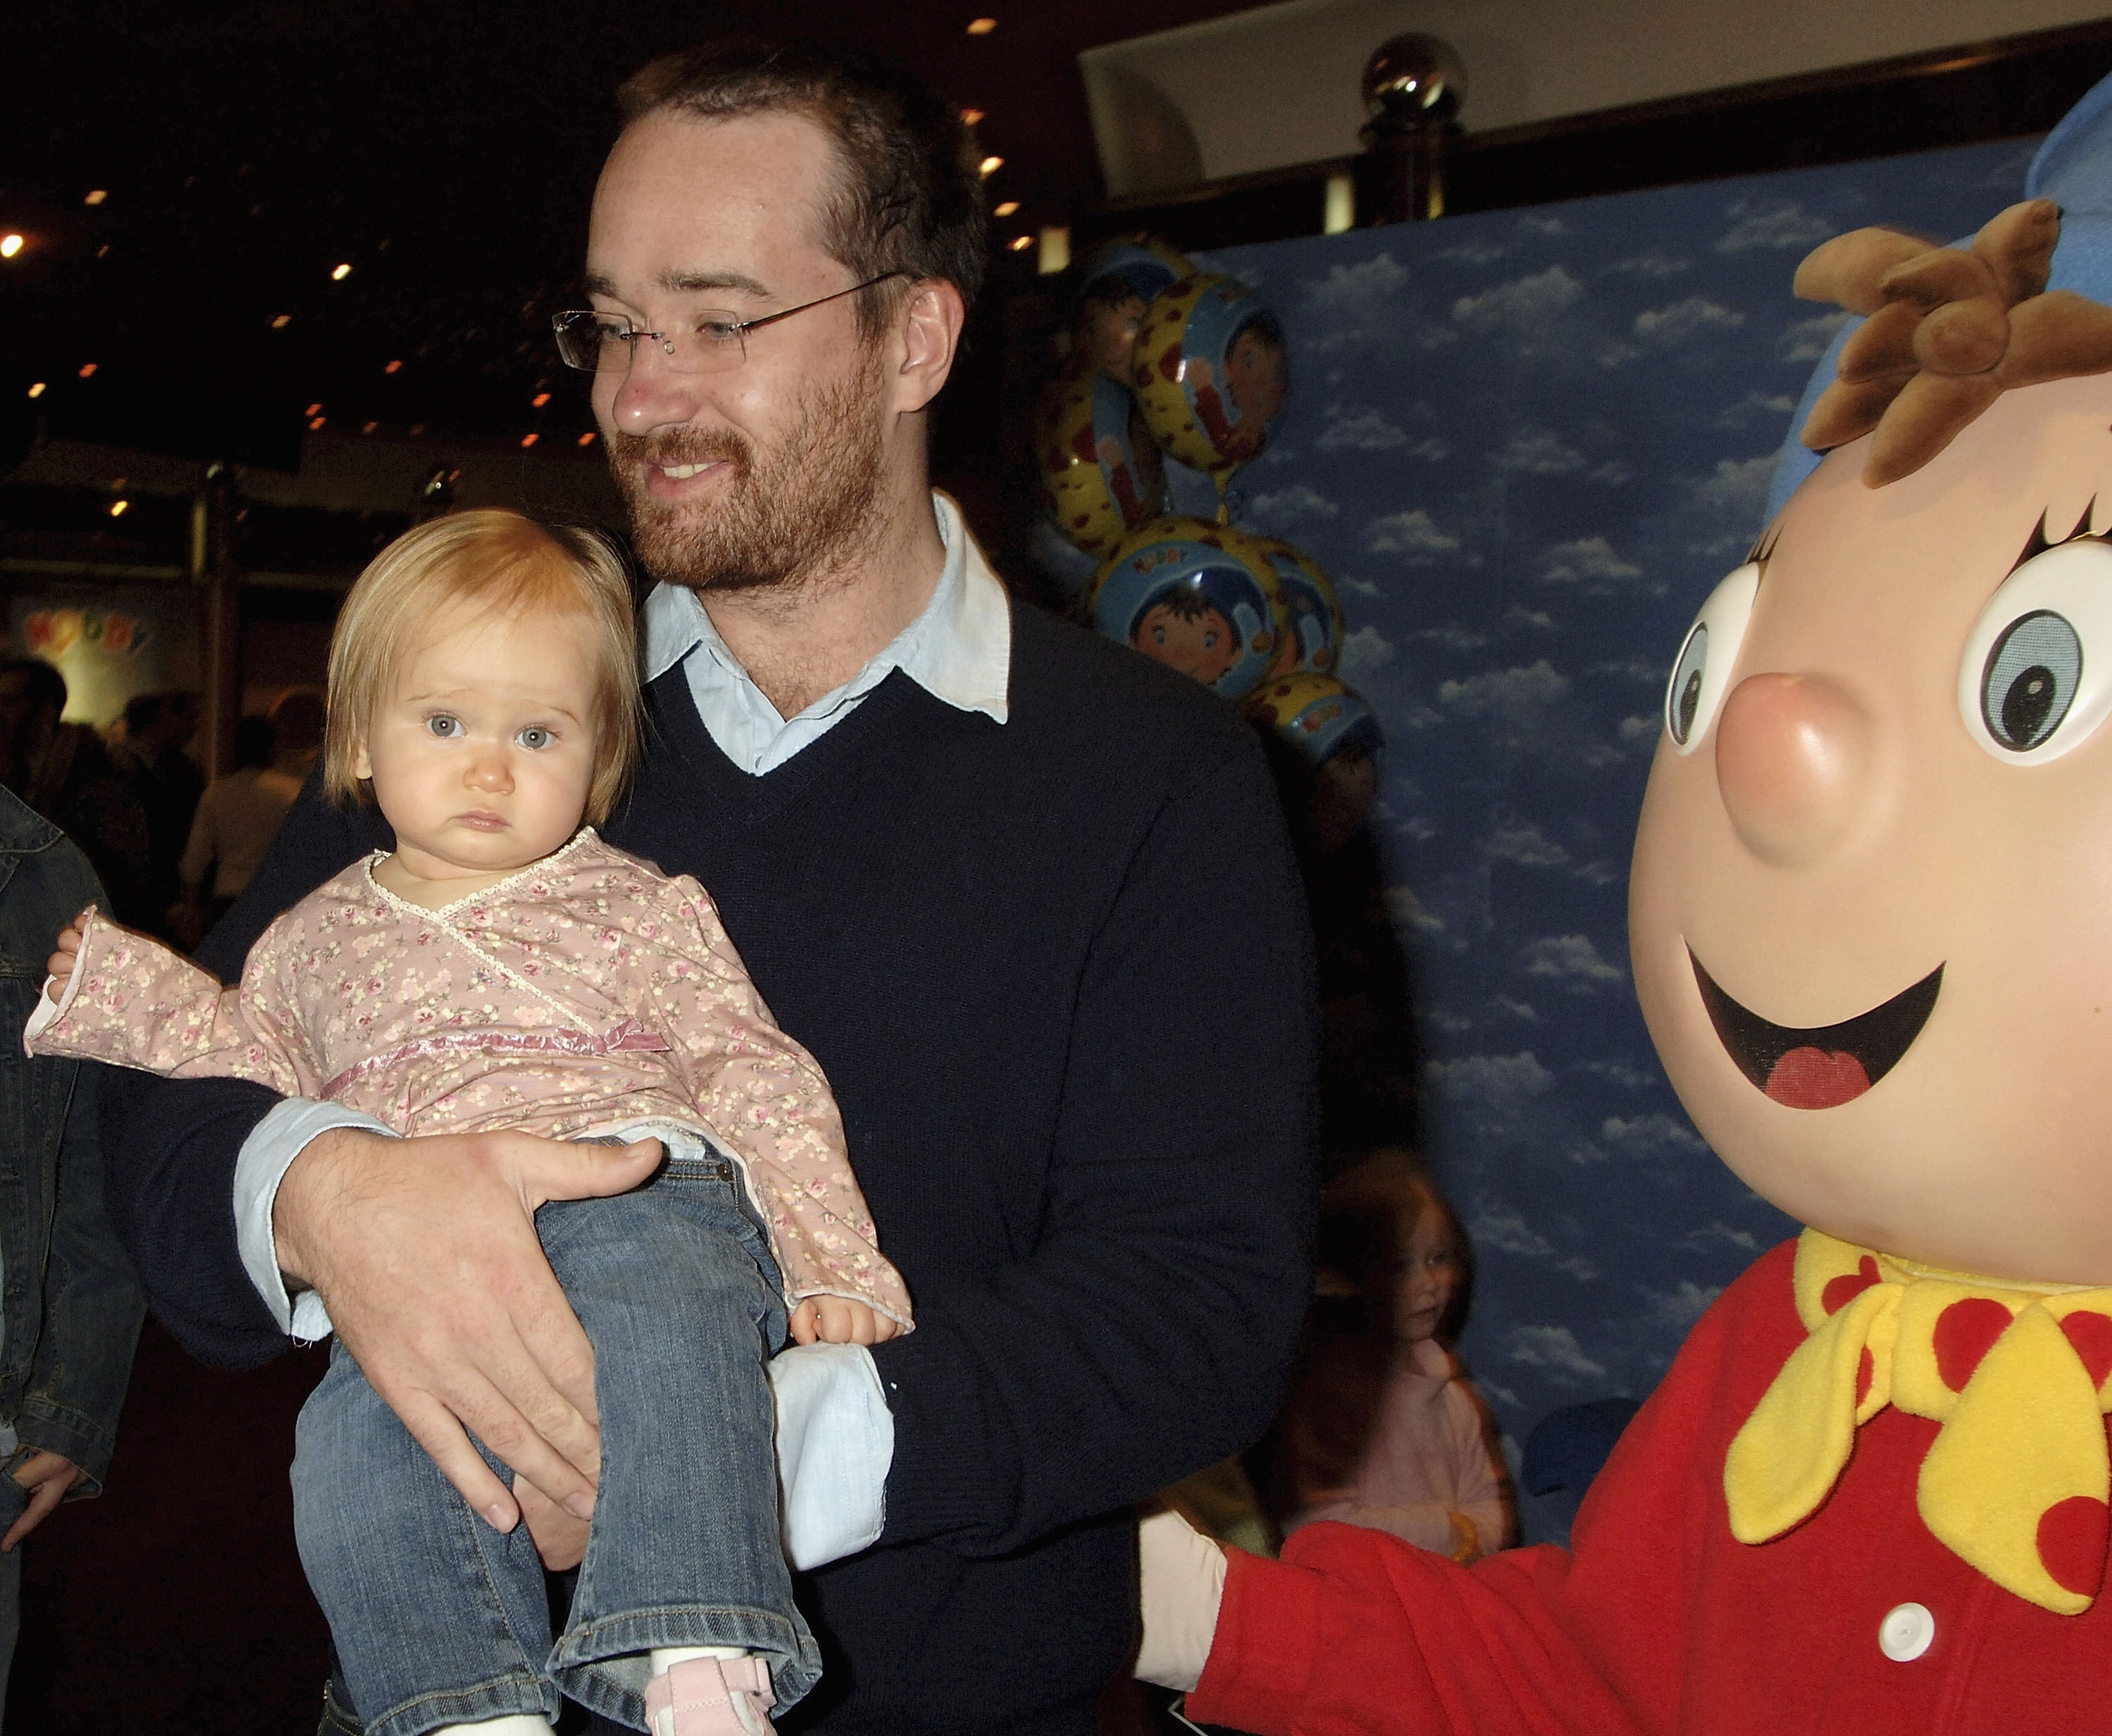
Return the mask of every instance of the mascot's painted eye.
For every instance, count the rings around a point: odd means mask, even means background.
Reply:
[[[2095,538],[2081,538],[2047,551],[2020,565],[1990,598],[1969,636],[1960,663],[1957,699],[1968,732],[1990,754],[2010,763],[2041,763],[2058,758],[2087,739],[2112,706],[2112,547]]]
[[[1747,563],[1724,578],[1705,601],[1682,644],[1665,695],[1665,723],[1677,751],[1690,754],[1707,732],[1727,690],[1753,607],[1762,570],[1757,563]]]

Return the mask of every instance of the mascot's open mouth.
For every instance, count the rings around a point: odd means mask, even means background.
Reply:
[[[1894,1067],[1919,1034],[1938,997],[1944,967],[1940,965],[1923,979],[1857,1018],[1826,1027],[1800,1029],[1776,1025],[1733,1000],[1713,981],[1689,948],[1689,956],[1705,1005],[1724,1048],[1750,1081],[1772,1100],[1791,1108],[1816,1109],[1834,1107],[1862,1095]]]

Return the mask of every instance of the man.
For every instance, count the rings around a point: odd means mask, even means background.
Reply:
[[[56,668],[39,658],[20,658],[0,663],[0,782],[68,835],[83,850],[121,915],[141,924],[157,918],[147,898],[148,817],[131,786],[93,728],[61,721],[70,696],[65,678]]]
[[[0,789],[0,1106],[8,1141],[0,1168],[0,1465],[9,1475],[0,1482],[0,1705],[3,1703],[19,1628],[23,1542],[62,1501],[99,1495],[109,1467],[143,1308],[139,1289],[106,1219],[92,1072],[69,1061],[25,1056],[20,1032],[42,990],[45,962],[57,929],[103,894],[83,854],[50,822]]]
[[[148,847],[142,925],[166,937],[170,932],[170,914],[182,891],[177,866],[190,834],[193,817],[206,786],[206,778],[188,750],[201,722],[198,695],[175,690],[136,695],[125,707],[122,733],[111,745],[112,759],[130,781],[145,817]]]
[[[913,1288],[918,1330],[853,1358],[885,1404],[875,1452],[825,1480],[880,1543],[803,1583],[827,1671],[788,1729],[1084,1733],[1095,1694],[1133,1643],[1135,1547],[1127,1504],[1240,1446],[1266,1423],[1303,1309],[1309,1160],[1310,973],[1295,880],[1257,746],[1221,702],[1128,653],[1008,603],[952,505],[927,490],[925,429],[981,271],[981,188],[957,114],[906,77],[848,56],[731,43],[654,63],[625,89],[626,125],[597,189],[586,261],[594,311],[560,321],[567,358],[594,368],[594,405],[657,589],[645,608],[650,744],[635,796],[611,840],[705,883],[775,1013],[828,1072],[884,1245]],[[326,1310],[346,1348],[479,1512],[508,1527],[517,1499],[463,1432],[516,1473],[519,1497],[552,1530],[591,1510],[592,1358],[534,1239],[535,1205],[634,1186],[654,1159],[524,1137],[388,1141],[351,1128],[357,1118],[221,1081],[133,1087],[114,1199],[164,1317],[204,1356],[257,1360]],[[228,972],[267,917],[367,847],[373,827],[305,798],[205,957]],[[1238,950],[1194,909],[1254,913]]]

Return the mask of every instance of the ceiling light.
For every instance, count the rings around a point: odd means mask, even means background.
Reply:
[[[32,384],[28,390],[27,396],[33,399],[42,396],[47,389],[46,383],[41,381]]]
[[[98,364],[91,362],[82,366],[79,371],[79,377],[84,379],[92,377],[98,371]]]
[[[16,256],[21,249],[25,244],[23,236],[18,233],[10,233],[0,237],[0,257],[11,258]]]
[[[327,418],[321,416],[316,416],[309,421],[307,426],[311,431],[318,431],[325,426]]]
[[[539,408],[544,406],[549,402],[552,394],[547,391],[542,391],[535,394],[531,400],[531,407]]]
[[[1002,157],[994,155],[983,157],[979,166],[979,174],[985,178],[989,177],[1003,166],[1004,160]]]
[[[350,276],[353,269],[349,263],[340,263],[333,269],[330,274],[332,280],[341,281]]]
[[[93,189],[85,195],[84,203],[90,207],[98,206],[104,203],[107,196],[107,189]]]
[[[310,403],[304,413],[312,417],[321,415],[324,405],[320,402]]]
[[[999,204],[993,208],[993,215],[999,217],[1008,216],[1017,212],[1019,208],[1019,202],[1016,200],[1009,200]]]
[[[586,447],[593,444],[596,437],[595,433],[591,431],[580,435],[576,444],[581,448]]]
[[[530,432],[523,438],[520,444],[523,449],[533,447],[537,443],[539,437],[537,433]]]
[[[282,313],[274,317],[270,322],[272,330],[282,330],[289,325],[291,318],[289,314]]]
[[[997,20],[990,17],[979,17],[972,21],[966,27],[967,34],[978,36],[989,34],[997,28]]]
[[[362,425],[362,431],[363,434],[371,435],[377,431],[378,426],[378,422],[374,421],[368,421]]]
[[[399,371],[404,365],[400,359],[393,359],[385,365],[384,374],[393,375]]]
[[[1034,237],[1029,235],[1021,235],[1013,239],[1008,244],[1009,250],[1016,253],[1023,251],[1034,244]]]
[[[112,503],[109,509],[111,516],[114,517],[121,516],[128,509],[129,501],[121,499]]]
[[[968,107],[960,112],[962,121],[967,125],[972,127],[981,123],[985,117],[985,111]]]
[[[426,433],[427,430],[426,425],[423,423],[413,423],[407,431],[412,436],[421,436]]]

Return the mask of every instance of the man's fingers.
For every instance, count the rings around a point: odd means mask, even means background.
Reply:
[[[474,1510],[500,1533],[510,1533],[520,1519],[520,1510],[510,1492],[482,1458],[452,1412],[427,1393],[396,1395],[382,1394],[414,1438]]]
[[[664,1150],[659,1140],[647,1138],[621,1149],[577,1142],[561,1142],[521,1135],[517,1148],[509,1147],[504,1163],[530,1211],[549,1201],[602,1197],[628,1192],[649,1178],[663,1160]]]

